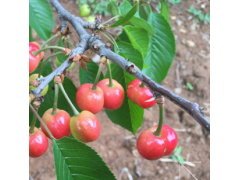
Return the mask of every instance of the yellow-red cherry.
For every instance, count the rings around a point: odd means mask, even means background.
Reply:
[[[85,143],[94,141],[99,137],[100,133],[101,130],[99,121],[97,117],[92,113],[88,111],[82,111],[82,112],[77,115],[78,116],[73,116],[71,119],[70,127],[72,135],[78,140]]]

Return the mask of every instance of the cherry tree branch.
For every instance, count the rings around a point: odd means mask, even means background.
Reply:
[[[90,35],[84,28],[94,29],[99,29],[98,22],[92,23],[88,23],[83,21],[82,19],[71,14],[66,10],[62,7],[58,0],[49,0],[51,4],[55,7],[59,15],[61,21],[68,21],[73,27],[79,35],[79,43],[77,47],[73,49],[67,60],[53,72],[47,76],[41,79],[41,84],[35,89],[30,92],[39,98],[41,92],[44,88],[55,76],[59,75],[71,65],[71,62],[69,62],[69,58],[77,54],[83,54],[86,50],[90,48],[96,53],[101,56],[105,56],[110,59],[124,70],[137,78],[143,82],[147,86],[148,86],[153,93],[155,97],[162,95],[164,96],[183,109],[188,113],[205,129],[210,133],[210,123],[208,119],[204,116],[198,104],[189,101],[175,94],[169,90],[160,85],[142,73],[140,69],[125,59],[121,56],[111,51],[106,45],[102,43],[99,37],[95,34]]]

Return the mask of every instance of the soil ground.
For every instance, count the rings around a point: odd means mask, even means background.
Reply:
[[[187,12],[188,7],[194,5],[197,10],[204,6],[202,10],[206,13],[210,11],[210,2],[205,0],[185,0],[175,6],[170,6],[170,15],[171,23],[176,40],[176,47],[177,51],[175,59],[170,69],[167,77],[162,84],[165,87],[185,98],[191,101],[196,102],[202,107],[204,107],[206,117],[210,118],[210,37],[210,25],[195,25]],[[104,111],[97,114],[101,124],[101,134],[97,141],[88,144],[96,150],[116,176],[117,179],[126,180],[128,179],[126,171],[119,177],[124,167],[135,180],[151,180],[155,179],[164,180],[188,180],[195,179],[184,167],[177,163],[172,162],[150,161],[144,160],[138,153],[136,149],[136,139],[141,132],[157,123],[158,119],[158,107],[154,106],[151,110],[145,110],[144,117],[144,121],[141,128],[137,132],[136,138],[131,133],[110,121]],[[179,140],[178,145],[182,147],[182,155],[186,161],[192,162],[196,166],[192,167],[186,165],[186,167],[197,179],[206,180],[210,179],[210,137],[192,117],[170,101],[166,100],[165,110],[165,124],[174,128],[177,132]],[[29,174],[36,180],[56,180],[52,149],[52,144],[49,140],[50,145],[49,149],[41,158],[29,158]],[[74,1],[63,0],[59,2],[68,10],[75,15],[78,15],[78,7]],[[78,67],[76,64],[74,68],[68,75],[77,87],[79,87]],[[72,43],[77,45],[78,36],[73,32]],[[191,83],[195,90],[190,91],[186,87],[187,82]],[[54,10],[55,25],[59,25],[58,15]],[[109,19],[108,16],[103,19]],[[103,39],[104,43],[108,41]]]

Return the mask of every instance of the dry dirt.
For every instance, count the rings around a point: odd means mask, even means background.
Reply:
[[[204,107],[206,117],[210,119],[210,61],[209,57],[210,51],[210,25],[205,25],[201,24],[196,26],[192,21],[187,19],[191,16],[187,13],[187,9],[193,4],[198,10],[205,3],[204,13],[209,12],[210,1],[200,0],[195,1],[189,0],[185,0],[175,7],[171,6],[170,11],[171,24],[176,38],[176,43],[177,53],[168,75],[162,84],[165,87],[185,98],[191,101],[197,102],[200,106]],[[151,180],[155,179],[164,180],[186,180],[195,179],[185,168],[177,163],[170,162],[150,161],[144,160],[138,153],[136,149],[136,138],[131,133],[110,121],[104,111],[97,114],[101,124],[101,134],[97,141],[88,144],[97,151],[118,179],[123,168],[127,168],[134,180]],[[183,147],[182,154],[185,160],[195,163],[195,167],[185,166],[197,179],[206,180],[210,179],[210,137],[206,131],[202,129],[198,123],[190,116],[170,101],[166,100],[165,123],[166,124],[176,129],[179,139],[178,146]],[[49,149],[41,158],[29,158],[29,174],[36,180],[56,180],[52,149],[52,144],[49,140],[50,145]],[[149,128],[155,124],[158,120],[158,109],[156,105],[150,110],[145,110],[144,117],[144,121],[141,128],[137,132],[137,136],[144,130]],[[75,15],[78,15],[78,6],[72,1],[61,1],[65,8]],[[68,75],[79,88],[78,67],[76,64],[74,68]],[[186,82],[190,82],[194,88],[193,92],[186,88]],[[58,14],[54,11],[55,25],[59,25]],[[73,44],[76,44],[78,40],[76,33],[73,33]],[[122,180],[128,179],[127,173],[123,173]]]

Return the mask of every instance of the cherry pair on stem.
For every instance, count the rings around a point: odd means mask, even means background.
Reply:
[[[50,109],[45,112],[42,118],[43,121],[47,127],[48,130],[46,130],[42,123],[41,122],[41,127],[42,131],[35,127],[36,117],[37,116],[33,115],[32,125],[31,125],[29,133],[29,156],[32,157],[38,157],[42,155],[46,152],[48,145],[48,141],[46,137],[59,139],[65,136],[69,136],[71,134],[70,129],[70,119],[71,119],[69,115],[66,111],[57,109],[58,93],[58,86],[59,85],[55,84],[55,92],[54,103],[53,108]],[[51,136],[47,131],[51,131]]]
[[[109,79],[104,79],[99,82],[99,78],[101,74],[101,70],[103,65],[104,64],[100,63],[96,78],[94,84],[87,83],[80,86],[76,94],[76,100],[78,107],[82,110],[86,110],[91,112],[95,114],[99,112],[104,108],[110,110],[115,110],[121,107],[123,103],[124,97],[124,90],[122,86],[116,81],[112,78],[111,70],[109,60],[106,60],[106,64],[108,68],[109,74]]]
[[[74,106],[66,93],[62,84],[60,83],[58,84],[62,92],[73,111],[74,115],[75,116],[71,117],[70,126],[70,130],[74,138],[75,138],[80,141],[85,143],[94,141],[99,137],[101,129],[99,120],[98,119],[94,114],[89,111],[82,111],[80,114]]]

